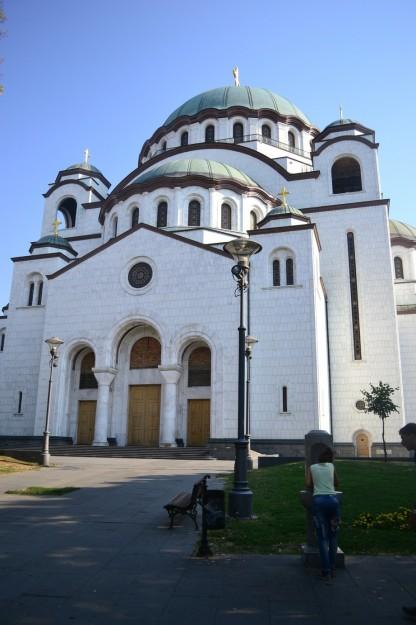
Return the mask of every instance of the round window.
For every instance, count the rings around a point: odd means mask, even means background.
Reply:
[[[355,405],[357,409],[361,411],[365,410],[365,402],[362,400],[358,400]]]
[[[146,286],[151,281],[153,273],[151,266],[148,263],[140,262],[131,267],[128,274],[128,281],[130,285],[134,288],[142,288]]]

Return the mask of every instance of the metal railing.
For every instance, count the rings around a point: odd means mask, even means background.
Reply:
[[[310,158],[310,152],[305,151],[285,143],[277,141],[271,138],[264,136],[258,133],[256,134],[251,134],[212,140],[213,141],[205,141],[195,144],[187,144],[190,145],[194,145],[220,143],[239,144],[257,142],[266,144],[300,156],[304,158]],[[180,146],[170,146],[172,147],[161,148],[146,157],[148,160],[160,154],[165,153]]]

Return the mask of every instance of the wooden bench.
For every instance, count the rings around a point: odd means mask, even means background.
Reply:
[[[178,493],[169,503],[164,506],[167,511],[170,518],[170,524],[169,528],[172,530],[175,516],[179,514],[191,516],[196,528],[198,531],[197,516],[197,505],[202,502],[203,495],[206,489],[206,479],[211,476],[207,475],[195,484],[194,485],[191,493],[183,492]]]

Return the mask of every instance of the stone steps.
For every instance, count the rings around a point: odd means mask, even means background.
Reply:
[[[104,457],[118,458],[137,458],[160,459],[177,459],[186,460],[215,459],[209,453],[208,449],[204,447],[191,447],[153,448],[134,446],[120,447],[114,446],[102,447],[83,445],[70,445],[66,446],[50,446],[50,456]]]

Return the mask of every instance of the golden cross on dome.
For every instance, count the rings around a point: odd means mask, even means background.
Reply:
[[[239,75],[239,70],[238,66],[235,66],[232,71],[234,79],[235,86],[240,86]]]
[[[340,121],[343,120],[343,108],[341,103],[339,106],[339,117]]]
[[[89,150],[87,147],[84,151],[84,163],[87,164],[88,164],[89,160],[89,155],[90,157]]]
[[[59,221],[57,215],[55,219],[52,223],[54,230],[54,236],[57,237],[58,235],[58,229],[59,225],[63,222]]]
[[[282,206],[287,209],[287,205],[286,196],[289,195],[289,191],[283,186],[278,194],[278,196],[281,196],[282,198]]]

